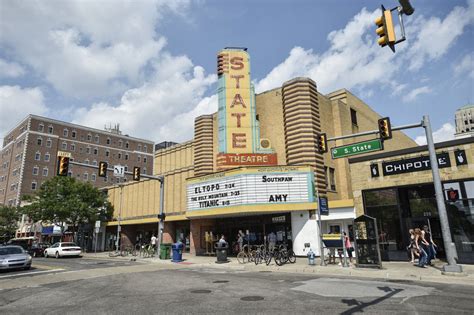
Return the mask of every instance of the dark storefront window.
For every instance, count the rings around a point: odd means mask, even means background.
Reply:
[[[377,223],[382,259],[387,260],[405,260],[407,256],[405,249],[409,241],[409,235],[408,230],[412,228],[420,228],[426,225],[431,229],[433,241],[438,245],[438,257],[444,257],[444,247],[435,193],[433,185],[427,184],[367,191],[363,192],[365,210],[366,214],[377,219]],[[460,199],[455,202],[446,201],[446,206],[452,237],[457,249],[460,262],[474,262],[473,250],[474,246],[474,180],[449,183],[444,183],[444,190],[455,189],[459,191]]]

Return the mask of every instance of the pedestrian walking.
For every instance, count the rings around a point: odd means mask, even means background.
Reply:
[[[349,238],[346,233],[347,232],[343,232],[345,245],[347,253],[349,258],[350,264],[352,264],[352,259],[353,255],[352,254],[354,250],[354,248],[353,248]]]
[[[274,251],[276,244],[276,234],[273,232],[271,232],[268,236],[269,247],[269,251],[271,252]]]
[[[426,268],[427,258],[428,254],[427,253],[427,248],[429,244],[424,238],[424,234],[422,230],[420,228],[416,228],[415,231],[415,244],[420,256],[419,259],[418,266],[422,268]]]
[[[151,238],[151,244],[154,250],[156,250],[156,245],[157,239],[155,235],[153,234]]]
[[[417,251],[416,243],[415,241],[416,237],[415,233],[413,229],[409,229],[409,238],[410,236],[409,243],[407,249],[410,253],[411,257],[411,263],[415,263],[415,256],[417,256],[418,258],[419,255]]]
[[[218,243],[218,247],[222,248],[227,247],[227,241],[225,240],[225,236],[222,234],[220,239]]]
[[[427,250],[428,257],[427,258],[427,264],[430,265],[432,264],[431,260],[435,259],[436,255],[436,245],[433,240],[432,238],[432,234],[427,225],[426,224],[423,228],[423,230],[425,234],[425,239],[428,243]]]

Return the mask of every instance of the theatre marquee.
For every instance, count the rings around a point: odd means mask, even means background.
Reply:
[[[191,211],[247,205],[257,205],[306,203],[315,202],[312,191],[313,173],[309,167],[261,167],[257,168],[249,168],[219,173],[199,178],[193,178],[188,180],[187,191],[187,211]]]

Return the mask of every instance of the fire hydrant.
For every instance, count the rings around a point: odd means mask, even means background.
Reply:
[[[309,265],[315,265],[315,256],[316,256],[314,252],[313,252],[311,248],[307,255],[308,257],[308,261]]]

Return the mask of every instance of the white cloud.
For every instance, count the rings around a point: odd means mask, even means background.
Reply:
[[[455,127],[450,123],[445,123],[441,128],[433,132],[433,141],[436,143],[445,141],[452,140],[454,139],[455,129]],[[416,137],[415,142],[419,145],[426,145],[426,136],[425,135]]]
[[[206,75],[202,67],[194,66],[189,58],[184,56],[174,57],[165,53],[162,59],[153,65],[155,72],[151,81],[145,83],[140,87],[126,91],[121,99],[120,104],[116,105],[105,103],[98,103],[89,108],[81,108],[76,111],[74,122],[92,127],[101,128],[106,124],[113,123],[119,123],[125,133],[157,142],[166,140],[179,142],[192,139],[194,117],[206,113],[211,113],[217,110],[217,102],[215,97],[204,98],[205,92],[218,80],[214,74]]]
[[[0,59],[0,78],[14,78],[19,77],[25,74],[25,70],[22,66],[17,63],[13,62],[9,62],[1,58]]]
[[[22,88],[18,86],[0,86],[0,135],[3,136],[14,127],[14,125],[29,114],[43,115],[47,113],[47,108],[44,103],[44,97],[42,91],[38,88]],[[1,146],[3,142],[1,140],[0,145]]]
[[[427,86],[421,86],[423,87],[416,88],[414,89],[404,96],[403,96],[402,100],[405,102],[411,102],[415,100],[419,95],[426,94],[427,94],[433,91]]]
[[[460,76],[465,73],[467,73],[470,78],[474,80],[474,72],[473,55],[472,53],[464,56],[463,58],[458,64],[454,65],[453,69],[455,76]]]
[[[410,70],[419,70],[426,62],[437,59],[444,55],[455,42],[463,32],[465,27],[474,22],[474,2],[469,0],[467,8],[457,6],[443,19],[436,17],[427,18],[420,16],[414,20],[407,28],[407,43],[409,47],[407,54]]]
[[[2,32],[0,43],[11,50],[16,58],[29,65],[59,91],[67,96],[87,98],[115,95],[121,93],[129,87],[143,82],[144,68],[151,60],[157,57],[166,43],[165,39],[155,32],[155,28],[161,20],[165,10],[181,14],[187,7],[189,1],[130,1],[124,0],[110,1],[29,1],[7,0],[2,2],[2,19],[0,19],[0,28]]]
[[[392,95],[397,95],[407,88],[407,84],[395,83],[398,74],[408,66],[412,70],[417,70],[427,62],[439,58],[444,55],[460,36],[466,27],[473,22],[474,10],[474,1],[470,0],[467,7],[455,7],[445,18],[434,17],[426,18],[422,16],[406,20],[407,41],[396,46],[397,53],[393,54],[387,47],[381,49],[376,42],[376,38],[374,22],[375,18],[380,15],[380,9],[370,12],[364,8],[342,29],[331,32],[328,36],[330,46],[326,52],[317,55],[310,49],[295,47],[291,50],[287,58],[267,75],[256,83],[256,90],[260,92],[280,86],[286,81],[297,76],[304,76],[309,77],[316,81],[319,90],[326,94],[340,88],[356,88],[362,91],[373,88],[373,84],[383,83],[392,88]],[[427,88],[417,91],[412,91],[413,98],[422,93],[426,93]]]

